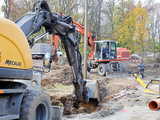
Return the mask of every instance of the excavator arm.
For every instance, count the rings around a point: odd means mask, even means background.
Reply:
[[[40,1],[35,4],[32,12],[28,13],[16,21],[16,23],[22,30],[27,37],[28,38],[34,34],[39,32],[42,28],[45,28],[45,32],[44,33],[36,34],[37,36],[34,37],[34,39],[29,40],[30,46],[33,46],[35,42],[35,38],[40,38],[47,33],[54,35],[58,35],[60,37],[61,41],[64,46],[69,63],[72,69],[72,70],[74,77],[73,83],[75,90],[75,94],[77,102],[87,101],[88,99],[87,93],[86,82],[83,78],[81,65],[82,61],[81,55],[79,51],[79,41],[76,37],[76,30],[71,17],[65,17],[58,14],[54,13],[51,12],[48,5],[46,1]]]
[[[90,49],[90,52],[88,56],[88,59],[94,59],[95,44],[96,38],[94,35],[94,33],[88,32],[87,37],[88,35],[88,45]],[[83,37],[84,35],[85,29],[83,25],[77,22],[73,21],[70,23],[73,24],[75,27],[76,32],[80,33]],[[58,43],[59,39],[60,40],[59,36],[53,36],[53,37],[54,46],[57,50],[59,46]],[[70,21],[70,18],[69,17],[63,16],[61,17],[65,18],[66,21]],[[69,20],[66,19],[68,18]]]

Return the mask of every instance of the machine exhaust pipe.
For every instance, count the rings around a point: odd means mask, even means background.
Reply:
[[[150,101],[148,105],[149,109],[153,111],[156,111],[160,110],[160,99],[155,99],[151,101]]]

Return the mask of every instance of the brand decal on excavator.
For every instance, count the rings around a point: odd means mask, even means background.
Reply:
[[[23,64],[20,62],[15,61],[11,60],[7,60],[6,59],[5,64],[9,65],[20,66]]]

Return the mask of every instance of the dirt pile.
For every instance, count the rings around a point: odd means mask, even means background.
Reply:
[[[70,66],[66,65],[61,66],[57,65],[54,65],[51,71],[51,72],[48,73],[44,75],[44,79],[42,81],[42,85],[43,87],[50,86],[54,86],[56,82],[57,83],[60,83],[65,85],[69,85],[72,84],[73,78],[72,72]]]

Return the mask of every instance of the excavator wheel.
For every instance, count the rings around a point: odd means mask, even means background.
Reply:
[[[98,69],[98,74],[102,76],[105,76],[107,71],[106,70],[106,64],[99,64]]]
[[[106,72],[106,69],[105,64],[99,64],[98,69],[98,74],[104,76],[105,76]]]
[[[21,111],[20,120],[52,120],[52,112],[50,100],[48,95],[47,95],[43,92],[40,90],[38,91],[34,90],[30,90],[24,97],[22,103]]]

